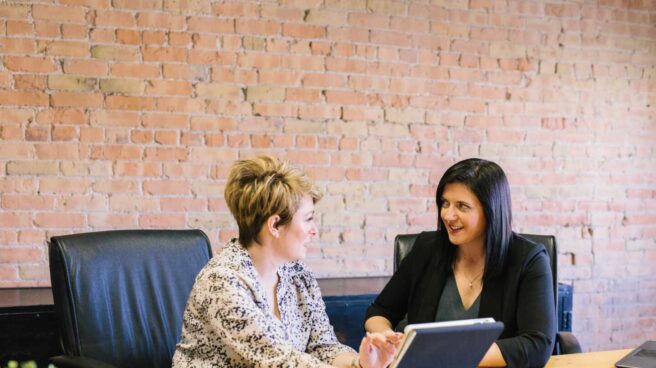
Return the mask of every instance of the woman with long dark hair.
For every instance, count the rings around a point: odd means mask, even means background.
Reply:
[[[367,312],[365,327],[368,332],[385,335],[388,339],[396,341],[398,334],[394,334],[393,329],[406,315],[408,323],[419,323],[489,317],[504,323],[504,330],[501,336],[489,349],[481,362],[480,366],[540,367],[545,365],[553,349],[556,331],[556,317],[552,275],[548,255],[544,247],[514,233],[511,228],[512,217],[510,188],[504,171],[495,163],[481,159],[467,159],[454,164],[444,174],[437,187],[436,202],[438,209],[438,231],[423,232],[417,238],[411,251],[402,262],[396,272]]]

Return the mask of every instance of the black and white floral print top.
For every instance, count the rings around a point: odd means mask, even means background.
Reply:
[[[258,280],[250,255],[237,240],[233,238],[201,271],[197,277],[189,298],[184,315],[181,341],[177,345],[173,360],[173,368],[216,367],[244,368],[249,367],[323,367],[330,364],[339,353],[355,351],[349,347],[339,343],[329,322],[318,284],[312,274],[302,262],[289,262],[278,269],[279,281],[277,292],[281,321],[270,312],[266,294]]]

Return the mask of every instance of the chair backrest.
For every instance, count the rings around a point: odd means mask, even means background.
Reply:
[[[550,262],[552,270],[553,283],[554,287],[554,299],[556,303],[556,311],[558,300],[557,293],[558,287],[557,280],[557,273],[558,269],[557,264],[558,259],[557,242],[555,236],[551,235],[523,234],[518,234],[536,243],[543,244],[550,258]],[[396,271],[404,257],[408,255],[414,244],[416,239],[419,234],[400,234],[395,237],[394,252],[394,271]]]
[[[157,368],[170,367],[175,345],[180,338],[184,309],[195,278],[211,257],[211,247],[207,237],[201,230],[117,230],[52,237],[49,243],[50,273],[55,307],[60,329],[63,350],[67,355],[88,357],[121,367]]]

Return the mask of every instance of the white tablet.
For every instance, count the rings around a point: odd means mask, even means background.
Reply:
[[[449,368],[453,367],[470,368],[476,367],[492,344],[503,331],[503,322],[495,322],[493,318],[482,318],[465,320],[416,324],[406,325],[404,332],[405,336],[401,346],[390,368],[437,368],[442,367]]]

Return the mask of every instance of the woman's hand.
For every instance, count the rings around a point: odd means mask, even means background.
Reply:
[[[381,344],[384,342],[389,342],[393,344],[397,348],[399,348],[405,334],[399,332],[395,332],[391,330],[388,330],[383,332],[368,332],[368,336],[375,341]]]
[[[359,351],[359,359],[360,365],[364,368],[385,368],[391,363],[395,356],[399,345],[402,339],[402,334],[392,332],[392,330],[384,333],[368,333],[362,340]]]

